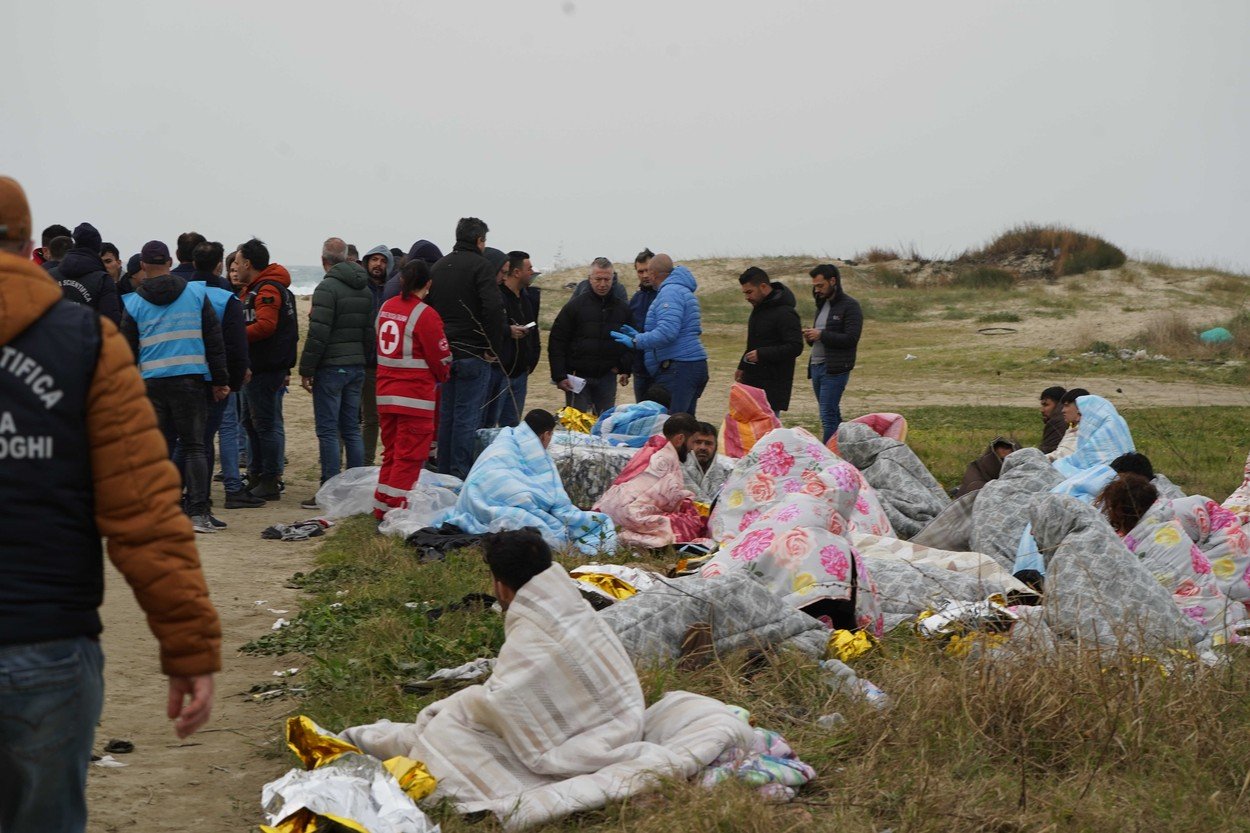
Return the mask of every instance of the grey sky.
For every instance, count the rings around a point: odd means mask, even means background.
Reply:
[[[405,248],[423,236],[448,249],[457,217],[473,213],[491,224],[491,245],[529,250],[540,264],[605,255],[624,261],[645,245],[677,256],[808,253],[847,256],[872,244],[915,244],[930,256],[954,253],[1019,220],[1057,221],[1096,231],[1135,253],[1157,252],[1179,261],[1250,267],[1250,166],[1244,162],[1250,137],[1250,3],[1240,2],[753,2],[555,1],[462,2],[220,0],[196,4],[149,0],[16,3],[7,11],[6,82],[0,89],[0,170],[24,182],[37,226],[91,220],[127,253],[154,236],[169,241],[191,227],[230,245],[256,233],[283,263],[315,263],[322,239],[337,234],[365,248],[380,242]]]

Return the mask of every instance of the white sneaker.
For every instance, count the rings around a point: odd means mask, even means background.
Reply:
[[[194,532],[199,533],[206,534],[215,533],[219,530],[214,526],[210,517],[205,515],[191,517]]]

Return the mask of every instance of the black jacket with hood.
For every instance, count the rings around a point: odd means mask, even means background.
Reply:
[[[829,310],[825,325],[820,336],[820,340],[825,349],[825,372],[834,375],[851,372],[856,364],[857,345],[862,333],[863,323],[863,314],[859,303],[844,292],[840,275],[834,282],[834,295],[827,301],[817,300],[817,317],[823,305],[829,304]]]
[[[796,358],[803,353],[802,325],[796,308],[796,299],[792,291],[782,283],[773,280],[771,293],[752,309],[748,323],[746,349],[738,367],[744,384],[763,389],[774,412],[788,411],[792,390]],[[757,354],[757,363],[745,362],[745,354],[754,350]]]
[[[610,291],[601,298],[592,290],[571,298],[559,312],[550,331],[548,349],[552,380],[557,384],[571,374],[586,378],[599,377],[615,369],[619,373],[629,373],[633,364],[633,352],[611,338],[610,333],[632,323],[633,315],[627,300]]]
[[[215,386],[228,386],[230,382],[227,359],[221,327],[210,299],[205,298],[202,315],[202,335],[211,384]],[[145,281],[136,287],[135,292],[143,299],[157,306],[167,306],[178,299],[187,286],[187,281],[179,275],[166,274]],[[127,315],[120,326],[138,363],[139,353],[139,332],[137,323]]]
[[[505,324],[509,331],[502,340],[499,357],[502,371],[511,378],[531,374],[538,363],[541,353],[541,342],[537,326],[530,328],[523,339],[512,339],[510,325],[524,325],[537,321],[539,292],[535,287],[523,287],[519,296],[504,284],[500,284],[499,289],[505,315]]]
[[[487,352],[498,357],[506,330],[504,309],[497,281],[497,271],[472,242],[457,242],[452,252],[439,260],[431,269],[431,288],[425,300],[442,318],[447,339],[454,359],[476,358],[485,360]]]
[[[120,323],[122,310],[119,296],[114,282],[105,269],[100,256],[89,247],[76,247],[69,250],[57,266],[49,270],[49,274],[60,284],[65,298],[92,308],[99,314],[109,318],[116,324]]]

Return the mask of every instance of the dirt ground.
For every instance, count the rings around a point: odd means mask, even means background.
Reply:
[[[282,720],[294,706],[290,698],[256,702],[247,692],[255,683],[271,681],[282,662],[239,654],[239,646],[269,631],[281,611],[297,612],[300,593],[283,586],[294,572],[311,568],[316,544],[265,541],[259,537],[263,527],[315,515],[297,504],[316,489],[316,447],[310,396],[294,385],[286,400],[287,450],[286,497],[261,509],[216,511],[230,526],[219,534],[197,537],[212,596],[223,622],[223,672],[217,676],[213,719],[204,730],[180,744],[164,714],[167,682],[159,673],[156,644],[129,590],[116,572],[110,570],[103,610],[106,690],[103,717],[97,733],[96,753],[112,738],[134,742],[134,753],[115,756],[125,768],[91,767],[88,790],[91,831],[173,831],[253,828],[260,820],[261,786],[289,769],[293,759],[281,751]],[[899,410],[922,405],[989,404],[1033,407],[1042,377],[975,385],[919,371],[911,379],[891,372],[877,379],[864,369],[849,388],[842,408],[849,415],[876,410]],[[1123,390],[1114,399],[1130,406],[1185,402],[1213,405],[1247,405],[1250,395],[1242,388],[1183,382],[1085,378],[1090,389]],[[717,361],[699,415],[717,422],[723,414],[733,371],[733,363]],[[1137,327],[1145,316],[1121,315],[1109,320],[1102,311],[1088,310],[1062,328],[1066,331]],[[532,380],[527,406],[557,409],[564,401],[547,381],[545,358]],[[797,379],[791,419],[814,419],[817,411],[804,379]],[[1045,340],[1046,334],[1023,328],[1013,341]],[[213,484],[216,506],[224,504],[220,484]],[[552,302],[564,300],[553,291]]]

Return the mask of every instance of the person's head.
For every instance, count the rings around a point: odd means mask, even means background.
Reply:
[[[420,239],[413,244],[406,256],[407,260],[416,259],[422,259],[428,264],[432,266],[443,256],[441,249],[434,243],[428,240]]]
[[[485,560],[492,574],[494,593],[502,608],[506,611],[517,594],[528,581],[550,568],[553,562],[551,550],[540,534],[531,527],[520,530],[495,533],[485,536],[483,543]]]
[[[107,272],[114,282],[120,278],[122,267],[122,263],[120,259],[120,253],[116,246],[110,242],[103,242],[101,248],[101,259]]]
[[[239,279],[243,285],[248,285],[262,272],[270,265],[270,254],[264,243],[257,238],[252,238],[238,247],[235,261],[238,271]]]
[[[653,256],[649,262],[648,269],[651,287],[659,287],[666,278],[671,274],[674,269],[674,264],[672,259],[668,254],[660,253]]]
[[[143,245],[140,256],[142,266],[141,281],[147,280],[164,275],[169,274],[172,261],[168,247],[162,241],[154,240]]]
[[[835,264],[819,264],[808,273],[812,280],[812,287],[813,295],[818,303],[835,297],[840,288],[840,272]]]
[[[740,275],[739,281],[744,297],[753,306],[757,305],[770,295],[773,289],[767,273],[762,268],[751,266]]]
[[[197,245],[192,253],[192,262],[196,272],[220,275],[222,268],[224,256],[224,246],[219,242],[206,242]]]
[[[541,409],[534,409],[525,415],[524,422],[538,438],[544,449],[548,447],[552,439],[556,423],[555,417],[548,411]]]
[[[376,252],[367,255],[362,264],[372,281],[376,284],[384,283],[389,276],[389,272],[393,256],[380,252]]]
[[[1151,461],[1146,455],[1136,452],[1128,452],[1114,459],[1109,465],[1112,470],[1119,474],[1137,474],[1147,480],[1154,480],[1155,474]]]
[[[231,285],[237,288],[245,285],[239,275],[239,270],[237,261],[238,255],[238,250],[227,253],[225,257],[225,272]]]
[[[1095,501],[1095,506],[1101,510],[1115,531],[1122,536],[1131,532],[1158,498],[1158,492],[1155,486],[1144,477],[1133,473],[1125,473],[1119,475],[1109,483]]]
[[[72,237],[70,229],[63,225],[59,224],[53,224],[44,229],[41,234],[40,244],[40,248],[46,260],[50,260],[48,249],[52,241],[58,237]]]
[[[1047,387],[1041,394],[1039,398],[1041,415],[1044,420],[1048,420],[1056,414],[1061,405],[1060,404],[1067,391],[1063,387],[1057,386]]]
[[[600,297],[605,297],[610,293],[616,274],[610,260],[605,257],[596,257],[592,262],[588,276],[589,285],[594,294]]]
[[[489,229],[486,223],[477,217],[466,217],[459,220],[456,227],[455,236],[457,245],[476,247],[479,252],[484,250]]]
[[[496,282],[502,286],[507,277],[508,271],[508,258],[506,253],[499,249],[492,247],[484,247],[481,252],[483,256],[493,268],[495,274]]]
[[[643,401],[651,401],[660,405],[666,409],[671,406],[671,395],[667,388],[658,384],[653,384],[644,391],[643,397]]]
[[[1062,396],[1060,400],[1063,418],[1068,424],[1073,425],[1079,424],[1081,416],[1076,400],[1080,397],[1090,395],[1088,390],[1081,388],[1076,388],[1068,391]]]
[[[0,250],[26,258],[30,258],[34,250],[32,235],[32,220],[28,202],[23,188],[15,179],[5,176],[0,176]]]
[[[73,241],[72,237],[66,236],[60,236],[52,239],[45,248],[47,259],[52,262],[60,262],[73,246]]]
[[[718,433],[715,426],[706,422],[698,422],[696,429],[690,436],[687,442],[690,451],[695,457],[703,469],[707,469],[715,458],[718,445]]]
[[[685,463],[689,450],[689,438],[698,431],[699,423],[694,416],[687,413],[678,413],[668,417],[663,426],[663,433],[665,437],[677,452],[680,461]]]
[[[1008,438],[1002,437],[998,437],[991,443],[991,447],[999,460],[1003,460],[1009,455],[1020,448],[1019,444]]]
[[[649,248],[645,248],[634,258],[634,267],[639,283],[640,287],[651,287],[650,269],[649,264],[654,254]]]
[[[136,253],[128,259],[125,270],[125,275],[131,277],[132,281],[132,285],[141,281],[143,269],[140,253]]]
[[[327,271],[336,265],[343,263],[347,261],[347,243],[343,240],[337,237],[327,238],[323,245],[321,252],[321,260],[323,268]]]
[[[99,255],[103,245],[103,241],[99,232],[91,223],[83,222],[76,226],[72,234],[73,242],[73,247],[87,250],[93,254]]]
[[[423,261],[419,260],[410,260],[400,271],[401,295],[405,301],[416,295],[422,298],[430,285],[430,266]]]
[[[507,253],[507,261],[505,265],[506,275],[505,280],[517,287],[522,288],[530,286],[536,273],[533,268],[531,259],[528,253],[518,250],[514,250]]]
[[[392,270],[397,270],[405,264],[410,257],[397,247],[393,247],[390,249],[393,260]]]
[[[359,251],[356,245],[348,243],[347,246],[347,262],[358,263],[360,259]]]
[[[202,235],[193,231],[180,234],[176,242],[176,255],[177,259],[180,264],[193,262],[194,250],[201,243],[206,242],[206,238]]]

